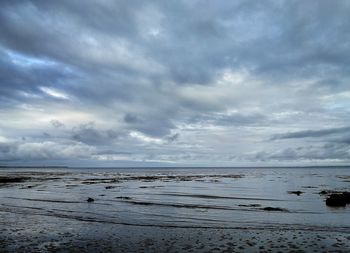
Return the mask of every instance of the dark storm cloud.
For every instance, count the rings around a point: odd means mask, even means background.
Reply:
[[[257,143],[272,154],[276,148],[285,152],[270,159],[287,157],[322,157],[297,147],[308,147],[307,138],[316,138],[331,153],[347,159],[343,152],[349,139],[347,134],[350,123],[348,115],[350,70],[350,5],[349,1],[303,1],[299,0],[269,1],[91,1],[64,0],[60,1],[2,1],[0,11],[0,117],[4,123],[0,123],[0,141],[3,158],[31,157],[30,146],[38,152],[46,148],[54,151],[44,157],[54,158],[55,144],[68,152],[59,156],[71,158],[70,147],[78,153],[86,148],[120,151],[120,146],[126,146],[131,155],[142,157],[171,157],[187,147],[192,157],[207,157],[214,150],[226,157],[229,148],[233,157],[238,157],[241,150],[255,152]],[[226,147],[225,141],[217,141],[217,137],[230,143],[240,143],[241,147]],[[27,136],[28,147],[18,140],[18,136]],[[332,121],[332,128],[316,130],[328,123]],[[312,129],[295,133],[290,129]],[[281,148],[278,141],[283,139],[286,146]],[[270,137],[275,141],[263,142]]]
[[[167,77],[162,72],[157,79],[171,78],[176,84],[187,83],[207,84],[214,80],[219,71],[226,67],[248,67],[264,73],[269,72],[283,74],[290,71],[313,72],[323,64],[328,64],[344,69],[349,57],[347,44],[349,21],[342,18],[348,8],[348,4],[330,4],[326,1],[313,2],[308,0],[304,5],[299,1],[287,1],[283,4],[277,4],[272,1],[265,4],[248,1],[222,4],[167,2],[153,2],[148,5],[158,10],[163,16],[159,28],[165,35],[154,42],[142,36],[142,29],[147,29],[147,25],[141,23],[153,18],[145,16],[145,20],[137,20],[137,11],[148,7],[146,3],[136,1],[128,3],[113,2],[104,4],[88,1],[82,6],[74,1],[61,1],[54,3],[43,1],[20,2],[2,7],[1,18],[2,23],[1,36],[4,45],[36,57],[48,57],[67,64],[77,66],[85,70],[101,71],[103,69],[112,69],[134,75],[141,74],[131,67],[87,57],[80,51],[86,42],[74,32],[82,30],[87,37],[93,39],[97,36],[106,36],[115,35],[140,49],[140,53],[164,65],[167,71]],[[329,41],[339,37],[344,41],[341,47],[334,48]],[[310,44],[311,49],[304,46]],[[265,29],[257,29],[261,26]]]
[[[264,3],[246,1],[229,3],[215,4],[196,2],[153,2],[149,3],[133,1],[127,4],[122,2],[106,2],[102,5],[92,1],[86,1],[83,6],[74,1],[61,1],[54,3],[43,1],[23,1],[5,5],[1,12],[1,40],[4,45],[20,52],[37,57],[47,57],[66,64],[75,66],[83,70],[97,72],[112,70],[124,74],[138,76],[142,74],[157,80],[172,79],[176,84],[190,83],[208,84],[214,80],[223,68],[249,68],[262,74],[282,77],[290,79],[290,73],[301,75],[309,75],[323,71],[328,66],[333,66],[338,71],[348,72],[349,47],[346,42],[349,38],[349,20],[344,18],[350,7],[344,0],[336,4],[325,1],[287,1],[279,3],[272,1]],[[151,77],[142,70],[124,62],[115,62],[93,56],[95,50],[98,55],[100,46],[107,50],[111,50],[108,40],[114,36],[118,40],[124,41],[133,49],[142,56],[160,63],[165,67],[166,71]],[[153,40],[143,34],[149,29],[147,22],[159,29],[160,36]],[[144,16],[138,18],[139,11],[144,10]],[[100,37],[103,43],[95,47],[94,42],[101,43]],[[90,48],[90,53],[81,51]],[[157,12],[160,16],[157,21]],[[337,42],[337,47],[332,46]]]

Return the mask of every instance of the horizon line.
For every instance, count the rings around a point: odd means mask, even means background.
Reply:
[[[25,166],[25,165],[16,166],[4,165],[0,165],[0,169],[7,168],[40,168],[38,169],[45,168],[55,168],[78,169],[99,169],[97,168],[106,169],[126,169],[139,168],[143,169],[162,168],[181,168],[185,169],[189,168],[198,168],[196,169],[204,168],[202,169],[209,168],[319,168],[340,167],[349,167],[350,169],[350,165],[308,165],[302,166],[304,165],[286,166],[231,166],[63,166],[65,165],[59,166],[61,165],[53,166],[48,166],[42,165],[38,166],[32,165]]]

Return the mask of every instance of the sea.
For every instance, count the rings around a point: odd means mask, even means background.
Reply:
[[[342,191],[350,191],[350,168],[344,167],[230,168],[74,168],[14,168],[0,168],[0,213],[14,216],[20,214],[35,219],[48,221],[52,218],[60,218],[74,222],[75,226],[81,222],[90,222],[102,224],[119,224],[127,226],[174,228],[257,229],[281,229],[290,230],[350,232],[350,206],[331,208],[324,203],[328,193]]]

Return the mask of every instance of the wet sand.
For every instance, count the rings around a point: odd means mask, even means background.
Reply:
[[[35,216],[23,214],[10,215],[1,211],[0,216],[1,223],[0,238],[0,252],[350,252],[350,233],[326,231],[313,231],[294,229],[245,229],[181,228],[166,228],[142,226],[130,226],[82,221],[78,222],[63,218],[53,218],[47,219],[43,216]]]

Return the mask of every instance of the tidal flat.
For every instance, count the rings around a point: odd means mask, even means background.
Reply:
[[[113,168],[6,168],[0,169],[0,252],[287,252],[350,252],[350,205],[340,206],[326,206],[326,200],[333,194],[349,192],[350,168],[325,167],[319,168],[311,168]]]

